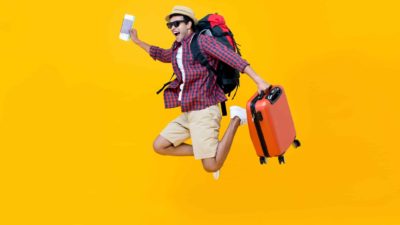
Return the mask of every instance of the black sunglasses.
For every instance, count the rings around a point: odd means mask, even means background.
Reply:
[[[186,22],[185,20],[179,20],[177,21],[169,22],[166,24],[169,29],[173,28],[172,27],[172,26],[177,27],[181,24],[179,23]]]

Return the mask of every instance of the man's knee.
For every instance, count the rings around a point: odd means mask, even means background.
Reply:
[[[221,167],[221,165],[220,164],[216,162],[214,158],[210,158],[208,159],[203,159],[202,161],[204,170],[206,170],[208,172],[214,172],[218,171]]]
[[[162,155],[166,155],[169,147],[173,146],[173,144],[169,141],[160,135],[154,140],[153,144],[153,148],[155,152]]]
[[[159,136],[155,139],[157,140],[154,140],[153,144],[153,148],[156,153],[163,155],[165,155],[166,151],[166,148],[168,148],[169,144],[166,140],[163,140],[163,138]]]
[[[164,153],[164,149],[160,144],[155,141],[153,144],[153,148],[154,152],[159,153],[157,154],[162,154]]]

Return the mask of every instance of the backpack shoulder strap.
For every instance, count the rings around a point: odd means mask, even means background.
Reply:
[[[199,61],[201,65],[206,66],[210,73],[212,72],[217,75],[217,71],[208,63],[207,57],[202,54],[200,48],[199,42],[200,34],[201,36],[203,32],[206,32],[206,30],[202,30],[204,31],[196,32],[194,35],[191,41],[190,46],[191,52],[194,60],[195,60]]]
[[[198,39],[197,41],[199,34],[200,33],[195,32],[192,38],[190,43],[190,47],[191,53],[193,57],[193,59],[196,59],[198,54],[202,54],[200,52],[199,44],[198,43]]]
[[[196,32],[193,37],[190,44],[191,54],[192,52],[193,59],[199,61],[203,66],[207,66],[203,64],[207,63],[206,62],[206,57],[201,53],[200,48],[199,41],[199,37],[200,33]]]

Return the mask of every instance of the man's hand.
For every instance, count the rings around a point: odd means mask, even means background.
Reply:
[[[132,41],[143,49],[148,53],[150,53],[150,45],[142,41],[138,38],[137,31],[137,30],[133,28],[128,32],[130,32],[130,36]]]
[[[130,30],[130,35],[131,39],[135,44],[139,44],[140,41],[137,35],[137,30],[133,28]]]
[[[270,84],[269,84],[262,80],[263,81],[260,81],[257,83],[258,93],[264,92],[265,94],[267,90],[270,86]]]
[[[265,93],[270,86],[271,85],[266,82],[259,76],[255,73],[253,69],[248,65],[249,66],[246,66],[243,72],[249,75],[252,80],[256,83],[258,89],[258,93],[264,92]]]

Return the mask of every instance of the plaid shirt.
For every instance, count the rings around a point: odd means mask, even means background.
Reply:
[[[200,110],[227,100],[223,91],[216,83],[216,76],[209,76],[209,72],[207,68],[203,66],[196,60],[194,60],[190,50],[190,44],[193,34],[185,38],[180,42],[174,42],[173,46],[169,49],[164,49],[154,46],[150,46],[150,56],[155,60],[167,63],[172,63],[173,69],[176,75],[176,79],[171,82],[164,92],[164,98],[165,108],[172,108],[181,106],[182,112]],[[201,35],[198,37],[200,50],[207,58],[211,66],[216,67],[218,59],[238,70],[242,72],[245,68],[249,64],[237,54],[212,37],[205,35]],[[182,93],[182,100],[178,102],[178,98],[182,81],[182,75],[177,63],[176,54],[177,56],[177,50],[182,45],[182,54],[183,66],[185,70],[185,84]],[[208,88],[207,87],[208,79],[213,79]]]

